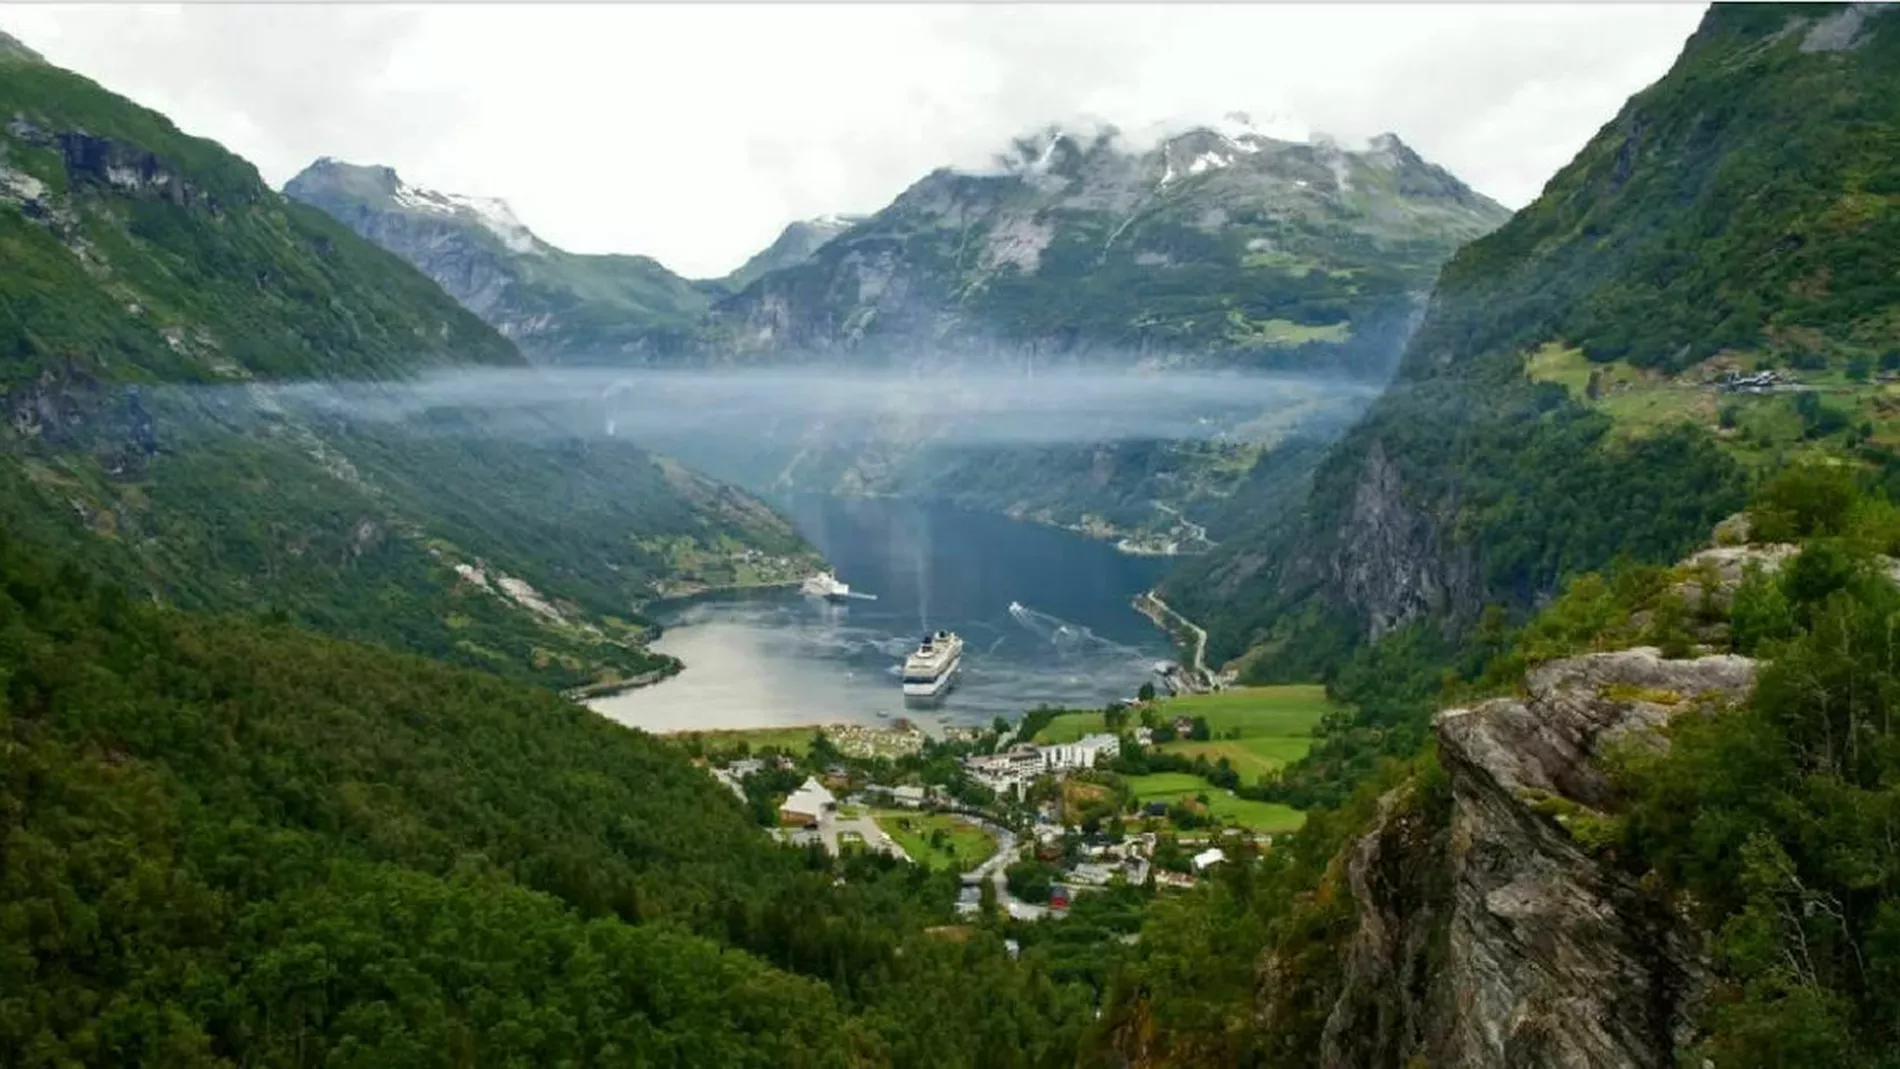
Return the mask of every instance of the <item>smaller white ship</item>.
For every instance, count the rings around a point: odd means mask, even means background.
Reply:
[[[823,572],[805,579],[801,585],[801,594],[833,602],[842,602],[850,599],[852,595],[848,584],[842,583],[831,572]]]
[[[959,668],[964,644],[962,639],[952,632],[940,630],[923,638],[915,651],[908,656],[904,664],[902,679],[902,691],[907,698],[935,698],[946,692],[950,687]]]

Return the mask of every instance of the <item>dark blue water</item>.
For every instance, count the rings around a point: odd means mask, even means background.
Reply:
[[[1090,707],[1133,694],[1157,660],[1171,656],[1164,636],[1130,606],[1132,596],[1153,586],[1167,562],[1122,554],[1106,544],[1047,527],[911,501],[807,497],[789,502],[787,513],[854,591],[877,595],[835,606],[787,592],[693,604],[660,615],[669,630],[655,647],[683,659],[688,671],[664,684],[594,702],[595,709],[624,722],[660,731],[833,722],[881,722],[880,713],[932,725],[988,723],[996,714],[1012,717],[1040,703]],[[905,707],[899,687],[897,668],[923,632],[940,628],[956,631],[967,643],[959,683],[937,707]]]

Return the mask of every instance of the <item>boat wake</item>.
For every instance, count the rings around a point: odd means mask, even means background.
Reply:
[[[1030,608],[1013,600],[1008,607],[1009,614],[1022,627],[1054,647],[1059,653],[1076,654],[1099,652],[1140,656],[1140,651],[1098,636],[1088,628]]]

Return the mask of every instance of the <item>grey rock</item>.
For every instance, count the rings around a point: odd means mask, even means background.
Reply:
[[[1336,588],[1349,603],[1364,611],[1371,641],[1416,619],[1440,617],[1459,619],[1475,613],[1480,582],[1476,555],[1467,547],[1454,543],[1429,514],[1408,503],[1399,470],[1389,459],[1382,445],[1375,442],[1368,452],[1329,570]]]
[[[1695,572],[1692,577],[1676,584],[1674,590],[1692,609],[1705,604],[1725,615],[1732,604],[1734,593],[1753,568],[1767,575],[1777,572],[1800,551],[1794,544],[1777,543],[1757,545],[1722,545],[1700,551],[1685,560],[1682,566]]]
[[[1380,819],[1355,847],[1347,871],[1360,922],[1348,948],[1345,983],[1329,1018],[1319,1062],[1326,1067],[1402,1067],[1416,1062],[1465,1067],[1599,1069],[1672,1066],[1705,990],[1708,970],[1699,934],[1664,902],[1577,841],[1567,829],[1574,818],[1615,804],[1601,761],[1611,745],[1663,745],[1659,731],[1671,718],[1741,700],[1754,685],[1755,662],[1730,655],[1668,661],[1652,648],[1551,661],[1528,674],[1525,697],[1497,699],[1438,715],[1439,756],[1452,782],[1449,812],[1429,819],[1400,793],[1383,800]]]
[[[1799,47],[1803,53],[1842,51],[1858,47],[1867,39],[1863,31],[1870,16],[1895,7],[1887,3],[1853,3],[1836,13],[1816,21],[1803,38]]]

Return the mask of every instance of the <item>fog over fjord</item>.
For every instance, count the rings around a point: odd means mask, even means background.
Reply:
[[[946,444],[1072,444],[1126,440],[1197,440],[1248,437],[1248,424],[1276,416],[1327,421],[1345,418],[1379,391],[1377,385],[1315,376],[1192,371],[1142,372],[1107,370],[966,370],[938,373],[803,367],[795,369],[669,370],[582,368],[480,369],[440,371],[397,383],[300,384],[242,388],[261,403],[281,403],[353,419],[427,424],[431,412],[484,414],[483,429],[494,434],[611,436],[648,444],[701,436],[734,440],[791,431],[841,442],[907,432]]]

